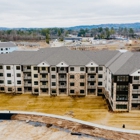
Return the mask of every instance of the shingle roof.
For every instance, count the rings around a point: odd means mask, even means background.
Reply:
[[[0,47],[6,47],[4,48],[9,47],[16,47],[16,45],[14,43],[10,42],[0,42]]]
[[[100,65],[104,65],[112,63],[111,59],[112,60],[116,59],[122,54],[118,51],[106,51],[108,50],[102,51],[96,51],[98,52],[90,51],[84,51],[74,50],[70,50],[64,47],[60,47],[58,48],[49,48],[41,49],[38,51],[19,51],[13,52],[9,54],[1,54],[0,57],[0,63],[5,64],[12,64],[31,65],[37,65],[42,62],[45,61],[49,64],[52,65],[56,65],[63,61],[67,63],[69,65],[77,66],[78,65],[84,66],[88,64],[89,62],[93,61],[97,64]]]

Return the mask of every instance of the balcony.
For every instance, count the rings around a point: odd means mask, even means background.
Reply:
[[[88,73],[95,74],[97,72],[95,70],[91,71],[93,70],[88,70]]]
[[[140,89],[133,89],[132,92],[132,94],[140,94]]]
[[[140,80],[133,80],[133,84],[140,84]]]
[[[140,103],[140,100],[132,100],[132,103]]]
[[[96,81],[96,78],[88,78],[88,81]]]
[[[30,83],[24,83],[24,86],[27,87],[32,87],[32,84]]]
[[[48,71],[49,70],[40,70],[40,74],[42,74],[46,73],[47,75]]]
[[[68,72],[65,70],[59,70],[58,73],[63,73],[64,74]]]
[[[48,81],[48,78],[40,78],[40,81]]]
[[[59,81],[67,81],[67,79],[65,78],[59,78]]]
[[[30,76],[24,76],[25,81],[27,78],[27,80],[30,79],[31,81],[32,77]]]
[[[23,72],[31,72],[31,69],[23,69]]]
[[[48,88],[48,85],[41,85],[40,88]]]
[[[65,85],[59,85],[59,88],[64,89],[68,87]]]
[[[88,85],[88,89],[95,89],[96,87],[96,85]]]

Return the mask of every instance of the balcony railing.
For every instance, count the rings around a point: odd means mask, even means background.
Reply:
[[[90,70],[89,70],[88,69],[88,73],[96,73],[95,69],[94,71]]]
[[[32,77],[30,76],[24,76],[24,79],[32,79]]]
[[[42,85],[39,87],[44,88],[48,88],[48,85]]]
[[[133,89],[132,92],[132,94],[140,94],[140,89]]]
[[[140,103],[140,100],[132,100],[132,103]]]
[[[88,78],[88,81],[96,81],[96,78]]]
[[[59,85],[59,88],[67,88],[67,86],[65,85]]]
[[[59,81],[67,81],[67,79],[65,78],[59,78]]]
[[[126,98],[116,98],[116,101],[120,101],[123,102],[124,101],[125,102],[129,100]]]
[[[88,88],[91,89],[95,89],[96,87],[96,85],[88,85]]]
[[[23,72],[31,72],[31,69],[23,69]]]
[[[24,83],[24,86],[29,87],[33,86],[32,85],[31,83]]]
[[[43,73],[48,73],[48,71],[46,70],[40,70],[40,73],[45,74]]]
[[[65,70],[59,70],[58,73],[67,73],[67,71]]]
[[[48,81],[48,78],[41,78],[40,81]]]
[[[133,80],[133,84],[140,84],[140,80]]]

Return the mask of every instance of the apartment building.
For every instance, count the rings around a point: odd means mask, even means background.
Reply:
[[[6,54],[14,51],[18,49],[18,48],[14,43],[10,42],[0,42],[0,54]]]
[[[18,51],[14,52],[4,55],[0,54],[0,92],[9,93],[27,93],[40,95],[53,96],[94,96],[105,95],[114,111],[129,111],[133,109],[140,109],[140,53],[136,53],[128,52],[122,53],[118,51],[110,51],[104,50],[95,52],[93,51],[88,51],[70,50],[66,48],[62,47],[60,48],[51,48],[41,49],[37,51]]]

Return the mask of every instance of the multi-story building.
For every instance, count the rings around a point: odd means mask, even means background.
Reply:
[[[0,42],[0,54],[6,54],[14,51],[18,49],[18,48],[14,43],[10,42]]]
[[[4,55],[0,54],[0,92],[11,93],[28,93],[40,95],[53,96],[92,96],[105,95],[114,111],[129,111],[133,109],[140,109],[140,52],[128,52],[122,53],[118,51],[103,51],[105,50],[94,52],[96,51],[75,51],[62,47],[60,48],[51,48],[41,49],[38,51],[19,51],[13,52],[9,54]]]

